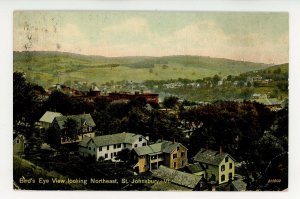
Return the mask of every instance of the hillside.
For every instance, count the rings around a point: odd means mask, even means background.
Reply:
[[[139,82],[146,80],[163,80],[183,78],[194,79],[199,79],[217,74],[221,76],[236,75],[250,71],[264,69],[270,65],[266,64],[238,61],[220,58],[215,58],[200,56],[189,56],[185,55],[179,56],[151,57],[115,57],[89,56],[69,53],[57,52],[14,52],[14,71],[20,71],[25,72],[28,79],[43,86],[48,86],[59,81],[62,83],[68,81],[82,81],[90,83],[94,82],[100,84],[113,81],[128,80]]]

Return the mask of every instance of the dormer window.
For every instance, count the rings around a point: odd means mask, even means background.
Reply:
[[[139,137],[139,142],[143,141],[142,140],[142,137]]]
[[[226,164],[227,163],[229,158],[228,159],[228,155],[225,159]]]

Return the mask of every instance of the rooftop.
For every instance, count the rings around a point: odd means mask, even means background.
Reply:
[[[176,149],[176,147],[181,145],[181,144],[177,142],[165,141],[161,141],[161,142],[146,146],[140,147],[134,149],[135,151],[139,156],[149,154],[166,153],[170,153]]]
[[[194,161],[202,163],[204,163],[218,166],[226,156],[229,156],[234,160],[228,153],[221,152],[221,153],[218,151],[207,149],[205,149],[201,148],[199,152],[193,157]]]
[[[77,115],[63,116],[55,117],[55,121],[56,120],[58,124],[60,129],[63,129],[64,127],[64,125],[67,119],[71,119],[75,120],[79,128],[83,125],[91,126],[92,127],[96,126],[94,121],[90,114],[79,114],[81,115]]]
[[[124,132],[122,133],[118,133],[116,134],[99,136],[92,138],[86,137],[81,141],[79,145],[84,147],[87,146],[88,142],[91,140],[98,146],[105,146],[114,144],[118,144],[123,143],[132,144],[138,139],[144,136],[137,134],[130,133]]]
[[[171,169],[165,166],[161,165],[157,170],[152,170],[152,175],[157,178],[170,181],[172,183],[192,189],[194,189],[198,184],[201,180],[202,177],[200,176],[195,175],[183,172],[177,170]]]
[[[42,122],[52,123],[55,117],[63,116],[61,113],[57,112],[46,111],[42,117],[41,117],[39,121]]]

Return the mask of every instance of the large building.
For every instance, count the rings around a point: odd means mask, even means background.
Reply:
[[[109,160],[116,161],[116,157],[118,153],[124,149],[128,149],[131,150],[138,147],[146,146],[148,143],[148,138],[138,134],[128,133],[125,132],[116,134],[109,135],[99,136],[92,138],[85,137],[79,144],[79,153],[84,157],[94,157],[98,161],[100,157],[104,160]]]
[[[159,94],[148,93],[140,92],[131,93],[129,92],[113,92],[108,94],[108,99],[112,101],[121,100],[131,100],[139,98],[145,98],[147,103],[154,103],[158,104],[159,103],[159,99],[158,98]]]
[[[173,169],[177,169],[185,167],[188,162],[187,157],[187,148],[180,143],[176,142],[166,141],[160,141],[160,142],[150,145],[137,148],[136,147],[133,151],[133,158],[136,163],[133,168],[134,168],[136,172],[141,173],[149,170],[158,169],[160,165],[163,165]]]

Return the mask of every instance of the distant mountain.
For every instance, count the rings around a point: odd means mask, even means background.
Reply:
[[[110,81],[129,80],[133,81],[154,80],[162,80],[182,78],[195,79],[211,76],[217,74],[221,76],[236,75],[250,71],[265,69],[271,65],[260,63],[246,62],[220,58],[216,58],[201,56],[178,55],[174,56],[152,57],[143,56],[115,57],[91,56],[62,52],[34,51],[29,52],[14,52],[14,71],[22,71],[29,75],[34,81],[38,82],[42,85],[50,85],[60,77],[60,81],[74,81],[74,80],[90,82],[103,83]]]

